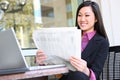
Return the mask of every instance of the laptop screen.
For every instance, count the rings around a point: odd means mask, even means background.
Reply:
[[[0,42],[0,74],[3,74],[5,70],[6,73],[6,69],[8,71],[10,71],[11,68],[13,72],[14,70],[12,69],[16,69],[15,72],[18,68],[19,69],[23,68],[21,69],[26,68],[27,68],[27,66],[25,60],[25,59],[21,53],[21,48],[20,47],[14,31],[13,28],[10,28],[10,29],[0,32],[0,39],[1,37]]]

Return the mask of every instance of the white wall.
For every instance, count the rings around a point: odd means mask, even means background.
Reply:
[[[110,46],[113,46],[120,45],[120,19],[119,21],[120,17],[120,8],[119,10],[120,4],[120,0],[92,0],[90,1],[94,1],[98,3],[100,7],[102,14],[105,27],[105,28],[107,32],[110,43]]]
[[[120,45],[120,19],[119,21],[120,17],[120,8],[119,10],[120,4],[120,0],[100,0],[101,4],[100,2],[101,6],[101,9],[102,13],[105,26],[107,32],[110,42],[110,44],[111,46]]]

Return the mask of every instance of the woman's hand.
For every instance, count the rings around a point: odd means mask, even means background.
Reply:
[[[47,57],[43,51],[42,50],[38,50],[36,54],[36,63],[40,65],[41,65],[45,64],[43,62]]]
[[[70,58],[70,62],[77,70],[86,74],[86,75],[90,76],[90,72],[87,66],[87,62],[85,60],[72,56]]]

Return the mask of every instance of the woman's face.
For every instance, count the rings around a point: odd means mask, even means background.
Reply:
[[[91,7],[89,6],[85,7],[84,7],[80,9],[77,17],[77,22],[80,27],[80,29],[84,32],[90,32],[94,31],[94,25],[97,20],[96,19]]]

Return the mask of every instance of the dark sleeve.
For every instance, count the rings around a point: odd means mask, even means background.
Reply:
[[[94,60],[93,64],[92,64],[90,69],[92,69],[92,70],[95,74],[97,80],[99,78],[100,74],[102,71],[105,61],[107,57],[107,55],[109,52],[109,44],[107,40],[103,39],[100,44],[99,49],[98,48],[97,54]]]

